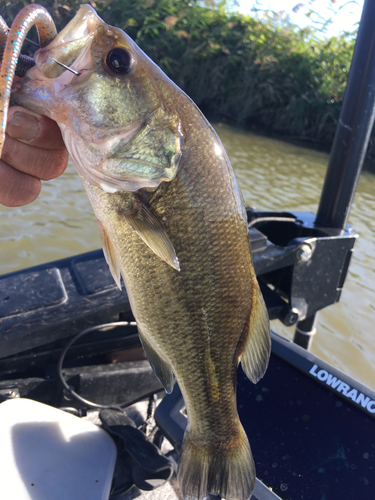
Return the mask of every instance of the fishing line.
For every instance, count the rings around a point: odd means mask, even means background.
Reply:
[[[86,329],[74,336],[67,344],[62,351],[57,364],[57,370],[58,376],[63,386],[69,394],[79,401],[94,409],[111,409],[123,412],[123,408],[128,407],[146,398],[155,393],[163,391],[153,391],[152,393],[141,396],[123,404],[117,406],[111,405],[103,405],[87,400],[75,392],[67,383],[63,374],[63,364],[66,355],[71,346],[78,340],[85,335],[91,332],[117,326],[128,326],[130,322],[124,321],[120,321],[97,325]]]

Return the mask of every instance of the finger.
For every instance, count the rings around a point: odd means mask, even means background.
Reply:
[[[66,168],[68,161],[68,154],[65,148],[53,150],[39,148],[19,141],[6,135],[2,156],[3,161],[15,169],[43,180],[49,180],[62,174]]]
[[[0,160],[0,176],[1,180],[0,187],[0,203],[9,207],[15,207],[28,204],[35,200],[41,191],[41,181],[34,177],[16,170]]]
[[[9,108],[7,126],[6,131],[9,136],[13,138],[31,145],[45,149],[65,149],[65,147],[60,130],[56,122],[47,117],[31,112],[19,106],[13,106]]]

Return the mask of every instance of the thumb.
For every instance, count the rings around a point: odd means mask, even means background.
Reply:
[[[7,127],[6,131],[9,136],[20,141],[44,149],[53,150],[66,149],[57,123],[49,118],[30,111],[20,106],[13,106],[9,108]]]

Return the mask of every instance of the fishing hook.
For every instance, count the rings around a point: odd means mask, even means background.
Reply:
[[[77,76],[78,76],[82,73],[78,71],[77,71],[70,67],[58,61],[53,58],[51,58],[53,61],[65,69],[71,72]]]

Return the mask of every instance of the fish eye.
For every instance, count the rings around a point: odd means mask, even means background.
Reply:
[[[114,48],[107,54],[105,62],[108,68],[112,71],[117,74],[122,75],[128,74],[131,70],[134,64],[134,60],[130,53],[126,49],[122,48]]]

